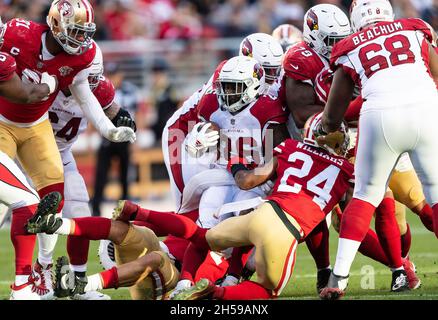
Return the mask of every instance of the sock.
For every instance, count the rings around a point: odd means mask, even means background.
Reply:
[[[425,205],[419,213],[415,212],[419,215],[420,219],[425,227],[430,231],[433,232],[434,228],[433,227],[433,216],[432,218],[433,211],[431,207],[427,204],[425,204]]]
[[[183,260],[181,269],[180,280],[189,280],[194,282],[195,276],[197,271],[201,265],[204,261],[209,250],[205,250],[196,246],[192,243],[190,243],[187,248],[185,252]]]
[[[383,251],[376,233],[371,229],[369,229],[358,250],[361,253],[366,256],[387,266],[389,265],[389,262],[384,251]]]
[[[306,239],[306,244],[310,252],[313,257],[317,267],[317,269],[323,269],[327,268],[330,264],[329,249],[329,232],[327,227],[327,223],[324,219],[317,227],[312,230],[312,231]]]
[[[50,235],[41,233],[42,234],[38,234],[38,243],[39,247],[38,252],[38,262],[45,268],[52,263],[52,259],[54,250],[56,246],[58,235],[54,234]],[[60,218],[64,203],[64,182],[58,183],[47,186],[37,191],[39,195],[42,198],[49,193],[56,191],[60,193],[62,197],[62,199],[58,207],[57,214]]]
[[[348,276],[352,264],[356,254],[360,245],[359,241],[348,239],[343,238],[339,238],[337,255],[335,265],[333,271],[334,274],[340,276]]]
[[[402,266],[400,232],[395,216],[395,202],[393,198],[385,197],[376,209],[375,228],[381,245],[389,261],[389,266],[392,268],[398,268]]]
[[[411,245],[411,235],[410,228],[409,224],[405,224],[407,225],[407,230],[405,234],[403,235],[401,235],[401,254],[402,258],[406,258],[408,256]]]
[[[15,252],[15,275],[31,275],[33,253],[35,245],[36,236],[32,234],[28,234],[25,228],[25,224],[27,223],[28,219],[32,217],[37,207],[36,203],[35,205],[18,208],[12,211],[12,218],[10,234],[11,240],[13,244]]]
[[[353,198],[348,205],[343,214],[340,228],[339,237],[342,238],[353,240],[360,242],[364,239],[365,236],[368,231],[371,219],[375,210],[374,206],[367,202],[356,198]]]
[[[75,236],[67,236],[67,252],[69,257],[70,263],[74,267],[73,271],[86,271],[86,264],[88,259],[88,255],[90,240]]]
[[[19,286],[28,282],[29,280],[29,275],[17,275],[15,276],[15,280],[14,282],[15,286]]]
[[[228,274],[236,276],[239,279],[243,268],[245,265],[250,254],[251,250],[254,246],[246,246],[244,247],[239,247],[233,248],[232,254],[230,260],[229,258],[229,263]]]
[[[90,276],[87,277],[87,284],[84,290],[85,292],[101,290],[104,288],[103,281],[102,276],[101,278],[101,273],[97,273],[99,274],[94,274]],[[112,270],[111,268],[110,270],[106,270],[108,271]]]
[[[70,235],[71,231],[72,220],[67,218],[62,218],[62,223],[60,227],[54,232],[57,234],[66,235]]]
[[[80,218],[76,218],[72,219],[75,224],[74,229],[71,235],[78,236],[85,238],[89,240],[96,240],[107,239],[109,235],[111,227],[111,220],[106,218],[98,217],[84,217]]]
[[[434,204],[432,208],[433,212],[433,226],[434,232],[437,238],[438,238],[438,204]]]
[[[100,276],[102,280],[103,289],[108,288],[118,288],[119,284],[117,267],[114,267],[110,269],[100,273]]]
[[[272,298],[271,291],[265,288],[261,285],[255,282],[247,280],[235,286],[223,287],[217,287],[213,294],[213,299],[226,300],[245,300],[264,299],[268,299]]]

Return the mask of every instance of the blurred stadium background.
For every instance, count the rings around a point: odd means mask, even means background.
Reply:
[[[302,19],[307,9],[316,4],[327,3],[338,5],[347,12],[352,0],[127,0],[91,0],[95,10],[97,29],[95,37],[104,54],[105,73],[118,87],[117,97],[119,104],[135,113],[138,130],[136,143],[128,147],[130,155],[127,179],[128,197],[152,209],[173,210],[166,170],[163,164],[160,139],[163,126],[182,101],[205,82],[221,60],[237,54],[239,43],[245,35],[255,32],[271,33],[276,26],[283,23],[290,23],[302,29]],[[438,257],[428,245],[433,238],[419,223],[417,218],[410,215],[413,237],[413,258],[420,270],[422,279],[428,278],[428,282],[420,290],[398,297],[408,299],[438,299],[436,273],[433,269]],[[350,298],[354,299],[365,298],[372,299],[391,298],[387,294],[390,275],[388,270],[361,256],[354,264]],[[91,128],[81,136],[73,147],[78,166],[85,179],[92,200],[94,195],[97,170],[109,153],[98,155],[103,146],[100,136]],[[19,17],[44,23],[51,0],[0,0],[0,16],[4,22]],[[287,289],[286,296],[301,298],[316,298],[314,291],[315,278],[314,265],[308,252],[301,247],[293,280]],[[392,0],[396,17],[421,17],[438,30],[438,0]],[[109,217],[115,201],[123,196],[123,188],[119,181],[120,159],[114,158],[109,162],[108,181],[104,188],[102,205],[99,209],[100,200],[93,205],[95,214]],[[12,267],[13,259],[7,222],[0,231],[0,299],[8,298],[12,276]],[[365,292],[359,288],[362,268],[367,263],[376,268],[376,289],[382,289],[377,295],[374,291]],[[100,271],[95,252],[98,244],[94,243],[90,252],[90,272]],[[128,299],[127,291],[120,290],[109,293],[116,299]],[[65,253],[65,240],[60,238],[55,256]],[[332,232],[331,251],[333,260],[336,250],[336,234]]]

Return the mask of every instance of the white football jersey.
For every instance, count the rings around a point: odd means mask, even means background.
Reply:
[[[427,25],[421,19],[401,19],[391,22],[380,22],[348,37],[334,46],[331,62],[333,68],[342,67],[355,81],[361,88],[362,96],[365,102],[362,108],[362,112],[368,109],[404,105],[421,101],[426,101],[437,94],[437,88],[428,68],[428,43],[431,39],[431,34]]]

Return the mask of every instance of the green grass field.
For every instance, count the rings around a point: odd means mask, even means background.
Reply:
[[[411,227],[412,237],[411,258],[416,264],[418,273],[423,283],[421,288],[414,291],[398,294],[389,293],[391,274],[387,268],[359,254],[353,264],[346,299],[370,299],[375,300],[392,299],[438,299],[438,243],[434,235],[425,229],[415,215],[411,214],[407,217]],[[298,247],[298,254],[293,277],[281,296],[285,299],[318,299],[315,288],[316,276],[316,271],[314,263],[304,243]],[[0,234],[0,299],[9,299],[9,287],[13,280],[13,252],[8,229],[1,229]],[[102,270],[97,257],[98,242],[93,242],[90,247],[89,274]],[[124,288],[114,290],[104,291],[114,299],[130,299],[128,290]],[[331,253],[332,265],[335,258],[337,243],[337,233],[331,228]],[[372,286],[370,278],[364,277],[364,272],[368,274],[369,270],[374,270],[374,289],[361,289],[361,282]],[[65,254],[65,237],[59,237],[55,257]]]

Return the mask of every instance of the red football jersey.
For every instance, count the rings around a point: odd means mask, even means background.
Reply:
[[[40,76],[44,71],[56,77],[58,82],[57,90],[45,101],[37,103],[24,105],[12,103],[1,97],[0,98],[0,113],[6,118],[11,121],[19,123],[30,123],[36,121],[41,118],[48,109],[55,99],[59,91],[67,88],[72,82],[74,78],[80,71],[89,67],[94,59],[96,48],[94,43],[91,48],[81,55],[70,55],[63,51],[50,60],[42,60],[42,37],[44,33],[49,31],[48,26],[30,21],[19,19],[13,19],[7,24],[2,51],[6,52],[14,57],[17,63],[16,72],[21,78],[24,72],[31,72]]]
[[[0,81],[6,81],[10,79],[13,75],[16,69],[16,63],[14,58],[8,54],[6,53],[0,53]]]
[[[93,93],[99,102],[103,109],[104,110],[105,110],[111,106],[114,101],[115,95],[115,89],[113,83],[107,78],[103,78],[105,79],[100,80],[98,85],[93,91]]]
[[[277,158],[278,162],[276,173],[278,177],[272,193],[267,199],[276,201],[284,211],[293,216],[300,225],[303,231],[306,237],[325,217],[342,198],[347,190],[354,182],[354,170],[353,165],[349,163],[347,159],[329,153],[323,149],[314,147],[291,139],[287,139],[274,149],[274,154]]]
[[[289,77],[295,80],[309,82],[314,88],[316,95],[317,101],[322,104],[326,103],[330,87],[331,80],[329,77],[329,62],[319,55],[303,41],[295,45],[288,50],[283,61],[283,66],[286,77]]]

